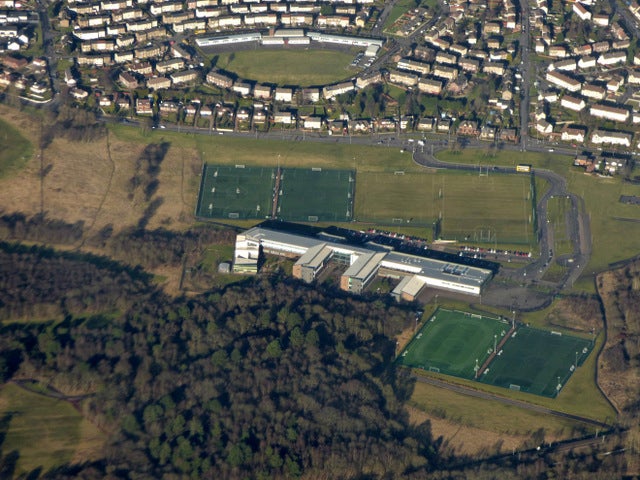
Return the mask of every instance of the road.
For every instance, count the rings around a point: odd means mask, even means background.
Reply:
[[[522,59],[521,64],[521,71],[522,79],[520,103],[520,134],[521,150],[525,151],[527,146],[530,97],[531,77],[531,67],[529,59],[530,42],[529,27],[529,9],[528,0],[519,0],[522,22],[522,29],[520,37]]]
[[[497,401],[503,404],[525,409],[541,414],[550,415],[584,423],[599,428],[610,428],[611,426],[593,419],[559,411],[522,401],[499,396],[494,394],[464,386],[442,381],[434,378],[417,375],[412,375],[417,382],[427,384],[465,395],[483,399]]]
[[[582,204],[582,199],[576,195],[568,191],[565,178],[554,172],[542,169],[535,169],[534,175],[544,179],[549,183],[549,189],[541,198],[537,199],[536,212],[538,232],[536,232],[540,249],[540,257],[523,268],[503,273],[506,277],[523,284],[531,284],[541,280],[545,271],[554,258],[553,245],[553,232],[547,218],[549,199],[558,196],[563,196],[570,200],[572,214],[568,216],[568,233],[573,246],[573,255],[564,262],[569,272],[557,287],[558,291],[571,286],[583,271],[590,257],[591,250],[589,217]],[[420,152],[415,152],[413,157],[415,162],[424,167],[462,171],[480,171],[478,165],[448,163],[437,160],[433,155]],[[488,166],[490,170],[496,173],[504,173],[515,174],[517,170],[513,167]],[[515,305],[521,310],[525,305]]]

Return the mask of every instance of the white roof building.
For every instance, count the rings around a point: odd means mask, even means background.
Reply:
[[[590,107],[589,112],[591,116],[598,118],[602,118],[619,122],[624,122],[628,120],[630,115],[629,110],[622,108],[618,108],[600,104],[597,104]]]

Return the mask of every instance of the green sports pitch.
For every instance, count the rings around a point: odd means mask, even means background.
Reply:
[[[510,327],[509,323],[499,319],[439,308],[417,333],[398,358],[398,362],[402,365],[469,379],[475,378],[475,373],[483,364],[493,351],[494,347],[506,334]]]
[[[293,221],[319,221],[348,222],[352,220],[353,210],[355,179],[355,172],[348,170],[340,170],[316,168],[302,169],[285,168],[281,172],[278,197],[277,217],[284,220]]]
[[[522,326],[518,328],[505,344],[502,349],[482,375],[480,381],[490,384],[543,396],[556,397],[576,368],[585,361],[592,349],[593,345],[591,340],[549,331]]]
[[[431,173],[393,172],[358,172],[355,209],[356,220],[390,225],[397,224],[423,226],[431,226],[437,219],[440,223],[440,235],[445,239],[491,243],[531,244],[535,242],[533,200],[535,196],[535,183],[530,175],[517,175],[501,174],[483,170],[481,175],[477,173],[444,171]]]
[[[249,167],[244,165],[226,166],[204,165],[195,216],[207,218],[256,219],[270,218],[272,212],[275,172],[273,168]]]

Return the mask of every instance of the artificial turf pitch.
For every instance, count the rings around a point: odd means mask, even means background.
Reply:
[[[278,204],[277,217],[284,220],[293,221],[323,221],[348,222],[352,221],[355,180],[355,172],[347,170],[323,169],[315,168],[303,169],[283,168],[281,176]]]
[[[591,351],[594,343],[590,340],[568,335],[561,335],[548,331],[521,326],[502,348],[502,353],[494,359],[480,379],[484,383],[518,390],[542,396],[555,397],[566,383],[576,367],[582,364]]]
[[[470,379],[474,378],[476,365],[481,366],[494,349],[494,342],[500,343],[501,338],[508,332],[510,325],[506,322],[488,317],[482,317],[464,312],[438,309],[417,333],[409,344],[398,358],[398,362],[402,365]]]
[[[520,325],[507,340],[477,380],[484,383],[542,396],[556,397],[577,367],[585,361],[594,346],[591,340]],[[480,367],[488,359],[494,348],[494,340],[497,345],[511,327],[508,322],[488,317],[482,317],[464,312],[438,309],[416,334],[409,344],[397,358],[398,363],[405,366],[474,380],[476,361]]]
[[[271,217],[272,212],[275,169],[259,167],[204,165],[196,213],[198,217],[215,218],[263,219]]]

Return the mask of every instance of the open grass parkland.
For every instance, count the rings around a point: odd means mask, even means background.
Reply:
[[[439,308],[425,323],[398,357],[396,362],[405,366],[482,382],[518,391],[555,398],[577,367],[585,361],[594,346],[591,340],[517,324],[506,319],[483,316],[462,311]]]

